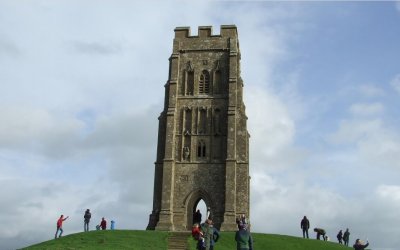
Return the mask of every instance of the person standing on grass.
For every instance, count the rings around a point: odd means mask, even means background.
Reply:
[[[101,221],[100,226],[102,230],[106,230],[107,226],[107,223],[104,217],[103,217]]]
[[[89,209],[88,208],[85,212],[84,217],[84,230],[85,232],[89,231],[89,223],[91,218],[91,214]]]
[[[64,218],[64,215],[61,215],[57,222],[57,229],[55,235],[55,239],[57,239],[57,235],[60,230],[60,233],[58,237],[59,239],[62,235],[63,231],[62,227],[63,221],[67,220],[70,217],[68,216]]]
[[[346,245],[347,247],[349,243],[349,239],[350,233],[348,228],[347,228],[343,235],[343,239],[345,247]]]
[[[303,234],[303,238],[307,237],[308,239],[309,237],[308,232],[310,225],[310,223],[306,216],[305,215],[301,221],[301,227]]]
[[[237,250],[253,250],[253,241],[250,232],[246,229],[245,225],[241,224],[239,226],[239,230],[237,231],[235,235],[235,239],[237,243]]]

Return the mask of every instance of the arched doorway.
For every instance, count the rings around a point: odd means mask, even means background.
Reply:
[[[201,218],[200,223],[204,222],[208,216],[212,216],[212,211],[214,207],[214,206],[208,194],[203,190],[196,190],[189,195],[187,199],[186,205],[187,217],[187,230],[191,230],[197,216],[195,215],[198,209],[201,214]]]

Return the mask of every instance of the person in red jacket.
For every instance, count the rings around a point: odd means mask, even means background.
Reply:
[[[60,233],[58,237],[59,238],[61,237],[63,232],[62,225],[63,221],[64,221],[70,217],[68,216],[64,218],[64,217],[65,216],[61,215],[57,222],[57,229],[55,235],[55,240],[57,237],[57,235],[60,230]]]
[[[107,223],[105,219],[104,218],[103,216],[101,223],[100,222],[100,226],[102,230],[106,230]]]

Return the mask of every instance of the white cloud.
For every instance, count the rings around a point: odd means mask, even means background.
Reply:
[[[391,81],[390,84],[400,95],[400,74],[396,75]],[[400,5],[399,2],[398,5]]]
[[[369,84],[363,84],[365,85],[360,85],[358,88],[359,92],[363,95],[367,97],[376,97],[383,96],[385,92],[384,91],[382,88],[375,86],[377,85]]]
[[[378,102],[374,103],[360,103],[354,104],[350,107],[350,111],[353,115],[366,116],[378,115],[382,113],[384,111],[384,107],[382,103],[376,103]]]
[[[400,1],[395,1],[395,5],[398,12],[399,11],[400,13]]]

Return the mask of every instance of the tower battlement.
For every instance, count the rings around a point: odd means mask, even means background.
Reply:
[[[174,31],[175,31],[175,39],[196,38],[218,37],[237,37],[237,29],[236,25],[221,25],[220,28],[220,34],[216,34],[214,35],[212,31],[212,26],[199,26],[198,29],[198,35],[196,36],[192,36],[191,33],[191,28],[189,27],[176,27]]]

